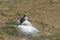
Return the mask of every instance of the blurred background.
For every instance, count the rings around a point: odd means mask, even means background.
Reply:
[[[0,0],[0,40],[20,40],[21,39],[17,33],[18,33],[16,29],[12,27],[16,24],[16,23],[18,19],[20,19],[25,13],[28,17],[28,19],[32,24],[33,26],[37,28],[37,29],[41,31],[41,32],[37,34],[41,34],[31,38],[30,40],[60,40],[60,0]]]

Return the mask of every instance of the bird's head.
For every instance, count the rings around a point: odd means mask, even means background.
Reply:
[[[23,17],[26,22],[27,19],[27,15],[24,15]]]

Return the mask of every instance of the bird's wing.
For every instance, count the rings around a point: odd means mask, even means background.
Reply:
[[[19,29],[25,32],[27,32],[36,33],[40,31],[35,28],[30,26],[20,25],[17,27],[21,28]]]
[[[30,26],[31,28],[32,24],[28,21],[25,21],[21,24],[23,25]]]

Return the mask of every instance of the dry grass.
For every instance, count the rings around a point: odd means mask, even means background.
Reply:
[[[12,28],[13,25],[15,25],[16,21],[21,18],[24,14],[27,14],[28,18],[28,19],[35,27],[41,31],[39,34],[41,34],[34,37],[31,37],[33,38],[29,40],[60,40],[60,0],[5,0],[7,1],[2,0],[4,1],[0,0],[0,40],[20,40],[20,38],[17,33],[16,29]]]

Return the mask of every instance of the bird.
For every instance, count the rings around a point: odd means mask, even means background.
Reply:
[[[16,24],[17,26],[22,24],[23,20],[24,22],[26,18],[27,21],[27,18],[25,14],[21,19],[18,20]]]
[[[16,27],[20,35],[27,37],[26,36],[28,37],[29,35],[30,37],[39,32],[41,32],[39,30],[34,27],[33,26],[29,20],[28,22],[27,15],[23,15],[23,17],[17,21]]]

